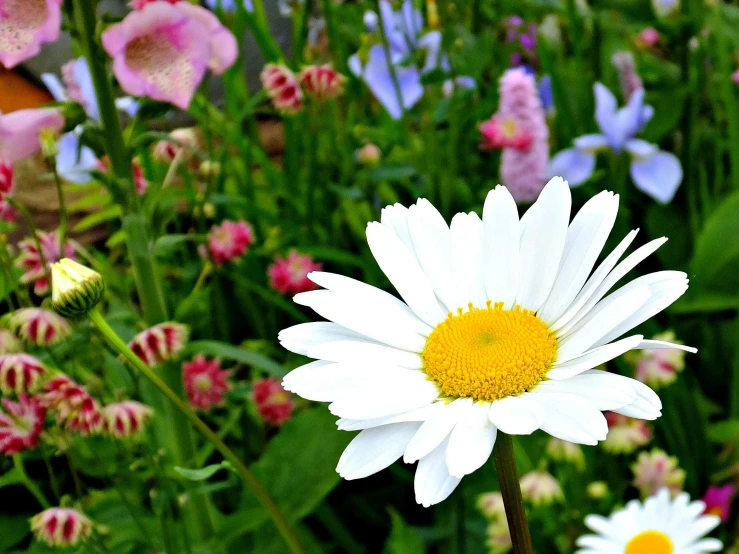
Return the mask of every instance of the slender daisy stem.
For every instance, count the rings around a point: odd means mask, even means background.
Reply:
[[[519,479],[515,461],[512,437],[499,431],[494,450],[495,462],[511,536],[514,554],[533,554],[533,549],[520,487]]]
[[[222,441],[220,437],[201,420],[187,402],[178,396],[155,372],[139,359],[106,322],[99,310],[95,309],[88,314],[91,320],[111,344],[132,366],[143,374],[193,425],[232,465],[237,474],[252,491],[269,514],[278,530],[293,554],[301,554],[305,553],[294,530],[269,493],[235,453]]]
[[[53,171],[59,200],[59,214],[60,218],[59,233],[60,256],[64,256],[67,239],[68,221],[68,215],[63,188],[63,183],[56,167],[56,161],[52,159],[54,167]]]

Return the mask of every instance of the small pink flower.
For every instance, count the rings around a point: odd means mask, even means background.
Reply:
[[[202,355],[198,355],[190,362],[183,363],[183,378],[187,394],[191,404],[196,408],[208,411],[213,407],[224,403],[224,393],[232,388],[227,379],[231,376],[229,371],[222,369],[218,360],[209,361]]]
[[[502,148],[511,148],[519,150],[525,150],[529,148],[533,141],[533,137],[528,133],[517,126],[515,120],[509,118],[504,120],[499,115],[494,115],[491,119],[482,123],[479,127],[482,137],[480,148],[483,150],[488,150]]]
[[[227,220],[220,225],[216,225],[212,227],[208,235],[208,248],[214,263],[220,266],[245,254],[248,248],[254,241],[254,235],[253,230],[250,224],[244,221],[233,222]]]
[[[318,100],[326,100],[334,98],[343,93],[346,78],[331,66],[332,65],[313,65],[305,67],[301,72],[299,76],[299,80],[300,84],[307,95]]]
[[[39,108],[19,110],[6,114],[0,114],[0,158],[7,164],[11,164],[31,156],[41,149],[41,131],[51,131],[51,135],[60,132],[64,125],[65,119],[56,108]],[[2,21],[0,21],[0,29],[2,26]],[[38,0],[32,0],[33,4]]]
[[[739,70],[737,70],[737,71],[733,73],[731,79],[732,77],[733,82],[738,83],[739,85]]]
[[[43,424],[46,412],[37,399],[20,393],[18,403],[5,399],[1,400],[5,411],[0,410],[0,452],[9,456],[35,447],[43,430]]]
[[[23,345],[11,331],[6,329],[0,329],[0,355],[19,353],[23,351]]]
[[[4,196],[8,196],[12,193],[14,186],[14,174],[12,166],[8,163],[0,160],[0,200],[2,200]]]
[[[355,155],[358,162],[364,165],[372,167],[377,165],[381,159],[382,153],[380,149],[375,144],[369,143],[357,150]]]
[[[220,22],[217,17],[204,8],[185,2],[172,3],[161,1],[146,3],[141,9],[128,14],[120,24],[113,25],[102,34],[103,48],[114,58],[113,70],[124,92],[136,96],[146,96],[156,100],[169,102],[183,109],[187,108],[207,69],[218,76],[234,63],[238,54],[236,39]]]
[[[256,381],[253,385],[253,397],[260,415],[266,422],[272,425],[280,425],[291,418],[294,407],[294,403],[289,392],[285,391],[281,383],[278,379],[270,378],[266,378]]]
[[[609,429],[607,437],[601,444],[604,450],[613,454],[631,454],[639,448],[649,443],[652,438],[652,431],[650,425],[643,420],[630,418],[626,416],[612,412],[606,412],[605,414]]]
[[[647,349],[639,352],[637,361],[636,378],[655,389],[668,385],[675,381],[678,375],[685,367],[685,351],[675,348],[666,349]],[[668,331],[654,337],[654,339],[673,343],[677,342],[674,332]]]
[[[641,31],[637,37],[637,43],[643,47],[650,48],[656,46],[660,42],[661,38],[660,33],[653,27],[647,27]]]
[[[164,140],[159,141],[155,146],[153,152],[154,158],[160,161],[169,162],[173,161],[176,156],[184,147],[193,148],[197,148],[197,138],[193,129],[185,128],[173,130],[170,134],[172,141]]]
[[[710,486],[702,500],[706,506],[704,512],[706,514],[719,516],[723,522],[728,521],[730,514],[732,501],[737,488],[729,484],[721,487],[715,486]]]
[[[276,64],[267,64],[260,75],[263,86],[270,97],[275,108],[282,113],[287,114],[291,114],[296,113],[302,109],[303,105],[303,93],[295,75],[289,68],[284,65]]]
[[[8,354],[0,355],[0,391],[5,395],[15,394],[20,395],[26,393],[32,393],[38,390],[41,380],[48,372],[46,366],[33,356],[22,353],[20,354]]]
[[[17,266],[25,271],[19,280],[25,284],[34,283],[34,293],[39,296],[47,295],[49,288],[48,278],[49,265],[65,257],[75,259],[75,247],[69,240],[66,244],[64,254],[62,254],[59,234],[55,231],[48,233],[39,230],[36,235],[41,246],[41,252],[39,252],[36,239],[30,236],[18,243],[20,253],[15,262]]]
[[[146,177],[142,166],[138,158],[134,158],[132,165],[132,170],[136,191],[139,196],[143,195],[149,187],[149,183]]]
[[[309,255],[301,255],[295,250],[291,250],[286,258],[277,257],[272,265],[268,269],[269,278],[271,287],[281,293],[292,295],[316,289],[317,285],[308,278],[308,274],[313,271],[322,271],[322,264],[315,262]]]
[[[552,475],[545,471],[532,471],[522,476],[520,480],[521,492],[524,499],[535,506],[540,506],[549,505],[555,502],[563,500],[563,492],[559,483]]]
[[[154,367],[159,364],[176,357],[185,346],[189,332],[186,326],[173,322],[166,322],[154,326],[136,335],[127,346],[145,363],[150,367]]]
[[[663,450],[654,449],[650,452],[642,452],[638,457],[636,462],[631,467],[634,474],[634,484],[644,498],[655,495],[662,488],[668,488],[673,495],[681,491],[685,480],[685,471],[679,468],[677,458],[668,456]]]
[[[65,319],[53,312],[40,308],[23,308],[11,313],[6,320],[6,326],[25,342],[41,347],[49,346],[66,339],[71,333],[71,328]]]
[[[78,511],[70,508],[55,507],[46,510],[38,514],[31,519],[31,528],[38,539],[53,547],[61,547],[74,546],[87,540],[91,534],[93,525],[90,519]]]
[[[56,414],[57,423],[64,425],[66,429],[76,431],[83,435],[89,435],[102,431],[105,423],[100,405],[89,393],[86,388],[74,382],[67,375],[60,375],[46,383],[40,398],[43,405]]]
[[[0,200],[0,219],[9,223],[14,222],[17,217],[17,214],[13,208],[7,200]]]
[[[138,433],[144,426],[153,413],[150,407],[134,401],[124,401],[106,406],[102,410],[106,431],[116,438],[123,438],[132,436]]]
[[[0,63],[7,68],[11,68],[22,62],[31,58],[40,52],[42,44],[56,41],[59,37],[61,26],[61,8],[62,0],[4,0],[0,5]]]

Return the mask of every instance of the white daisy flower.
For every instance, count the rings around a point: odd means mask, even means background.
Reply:
[[[688,493],[681,493],[672,501],[668,489],[663,489],[654,496],[647,499],[642,503],[636,500],[629,502],[624,509],[617,511],[607,518],[597,515],[586,516],[585,524],[598,534],[582,536],[576,542],[582,548],[575,554],[700,554],[721,551],[723,542],[713,538],[701,538],[720,524],[720,517],[713,515],[702,515],[706,505],[701,501],[690,502]]]
[[[329,322],[304,323],[281,331],[279,338],[286,349],[317,360],[287,374],[283,386],[309,400],[328,402],[341,430],[361,430],[342,455],[336,470],[346,479],[364,478],[386,468],[402,456],[406,463],[418,462],[415,481],[416,501],[427,507],[448,497],[463,477],[481,467],[491,455],[498,429],[508,434],[529,434],[538,429],[571,443],[594,444],[606,437],[608,427],[602,411],[609,410],[633,417],[654,419],[660,415],[661,401],[651,389],[637,381],[593,368],[634,348],[692,348],[644,339],[640,334],[614,340],[674,302],[689,286],[685,273],[667,270],[640,277],[607,295],[612,287],[667,239],[653,240],[617,263],[636,236],[635,230],[590,274],[613,226],[618,208],[618,197],[605,191],[592,198],[570,222],[571,197],[567,181],[554,177],[520,221],[515,202],[506,188],[499,186],[488,194],[481,219],[474,213],[457,213],[449,227],[436,209],[423,198],[409,209],[397,204],[383,209],[381,221],[368,224],[367,239],[377,263],[404,300],[351,278],[324,272],[314,272],[307,276],[325,289],[296,295],[295,302],[310,307]]]

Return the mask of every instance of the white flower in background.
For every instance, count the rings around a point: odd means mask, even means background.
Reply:
[[[706,505],[701,501],[690,502],[688,493],[681,493],[672,501],[667,489],[663,489],[642,503],[636,500],[629,502],[624,509],[614,512],[608,519],[598,515],[590,515],[585,518],[585,524],[597,534],[582,536],[576,542],[582,548],[575,554],[701,554],[722,551],[722,542],[713,538],[702,538],[720,523],[720,517],[713,515],[702,515]]]
[[[404,301],[352,278],[316,271],[307,277],[326,289],[298,294],[294,299],[330,321],[300,324],[280,332],[280,341],[286,349],[318,360],[293,370],[284,380],[284,388],[310,400],[328,402],[341,430],[360,431],[340,459],[337,470],[346,480],[367,477],[385,468],[402,456],[406,463],[418,462],[415,481],[416,501],[427,507],[446,499],[464,476],[480,468],[491,455],[498,429],[506,433],[528,435],[539,429],[566,441],[593,445],[606,437],[608,427],[602,411],[609,410],[633,417],[654,419],[660,415],[661,403],[654,391],[638,381],[593,368],[632,349],[653,348],[657,341],[645,341],[640,334],[618,338],[671,304],[688,289],[685,272],[663,271],[641,277],[606,295],[612,287],[667,239],[653,240],[617,263],[637,234],[632,231],[593,272],[594,265],[613,226],[618,209],[618,197],[605,191],[590,199],[570,223],[571,196],[567,182],[554,177],[520,221],[514,200],[504,187],[498,187],[487,196],[482,219],[475,213],[455,215],[450,226],[429,202],[422,199],[408,209],[397,204],[383,209],[381,221],[368,224],[368,243],[374,257]]]

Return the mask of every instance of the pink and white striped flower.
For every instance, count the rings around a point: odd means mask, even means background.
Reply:
[[[227,379],[232,375],[230,371],[222,369],[218,360],[208,360],[202,355],[198,355],[190,362],[183,363],[183,377],[186,391],[191,404],[196,408],[208,411],[214,406],[222,405],[224,401],[224,393],[232,388]]]
[[[40,382],[48,373],[48,368],[36,358],[28,354],[22,353],[20,354],[10,354],[0,355],[0,392],[5,395],[15,394],[19,396],[25,393],[35,393],[40,387]]]
[[[67,376],[62,374],[49,381],[45,386],[40,398],[43,405],[56,414],[57,422],[67,429],[76,431],[83,435],[88,435],[100,432],[104,427],[104,421],[102,411],[96,399],[92,397],[85,387],[76,383]]]
[[[300,84],[307,95],[318,100],[326,100],[335,98],[343,93],[346,78],[331,66],[331,65],[328,64],[324,65],[311,65],[306,67],[300,72],[299,79]]]
[[[605,415],[609,429],[608,435],[602,445],[605,450],[613,454],[630,454],[649,443],[652,438],[652,430],[650,425],[644,421],[613,412],[607,412]]]
[[[294,409],[294,402],[292,399],[292,394],[284,390],[280,380],[273,378],[266,378],[256,381],[253,385],[253,397],[260,415],[266,422],[272,425],[278,426],[289,420]]]
[[[313,271],[322,271],[322,264],[314,261],[312,257],[300,254],[295,250],[291,250],[286,258],[281,257],[277,257],[272,265],[268,269],[269,278],[271,287],[281,293],[292,295],[317,289],[317,285],[308,278],[308,274]]]
[[[152,415],[154,411],[149,407],[136,401],[124,401],[104,406],[103,411],[106,431],[116,438],[124,438],[136,435],[141,430]]]
[[[6,326],[11,330],[21,339],[27,343],[42,347],[50,346],[66,339],[71,333],[71,328],[65,319],[53,312],[40,308],[22,308],[10,314],[5,321]]]
[[[3,0],[0,4],[0,63],[7,68],[11,68],[22,62],[31,58],[39,53],[42,44],[56,41],[59,37],[61,26],[61,10],[62,0]]]
[[[25,394],[20,394],[17,403],[7,399],[1,400],[4,411],[0,409],[0,452],[9,456],[35,447],[43,430],[43,424],[45,417],[45,410],[36,397],[30,397]]]
[[[238,54],[237,42],[230,31],[221,24],[217,17],[205,9],[187,2],[170,3],[161,1],[147,3],[138,10],[129,13],[121,23],[111,26],[102,34],[103,47],[113,59],[113,70],[124,92],[136,96],[146,96],[159,101],[169,102],[184,110],[189,106],[196,89],[204,77],[207,69],[219,76],[234,63]]]
[[[654,449],[650,452],[642,452],[632,466],[634,477],[633,485],[640,491],[643,498],[653,495],[662,488],[668,489],[673,496],[682,490],[686,475],[684,470],[679,468],[677,457],[669,456],[663,451],[658,449]]]
[[[181,324],[173,322],[166,322],[154,326],[136,335],[127,346],[146,364],[150,367],[154,367],[159,364],[174,358],[181,352],[185,345],[189,334],[188,328]]]
[[[254,241],[254,233],[250,224],[244,221],[235,222],[226,220],[219,225],[214,225],[208,234],[207,244],[211,256],[214,263],[219,266],[223,265],[227,262],[232,261],[240,257],[246,253],[248,248]]]
[[[16,266],[24,270],[20,280],[25,284],[34,284],[34,292],[39,296],[47,295],[49,288],[49,280],[50,264],[56,262],[65,257],[75,259],[75,247],[71,242],[67,242],[64,249],[64,253],[61,252],[60,235],[55,231],[51,232],[37,231],[37,237],[41,247],[40,252],[36,239],[31,236],[17,243],[20,253],[15,262]]]
[[[31,528],[37,538],[53,547],[64,547],[73,546],[86,541],[92,533],[93,525],[91,520],[79,511],[69,508],[54,507],[46,510],[38,514],[31,519]]]
[[[262,83],[274,106],[278,111],[284,114],[293,114],[299,112],[303,106],[303,93],[297,78],[295,74],[286,66],[281,64],[274,64],[270,63],[265,66],[260,76]]]

